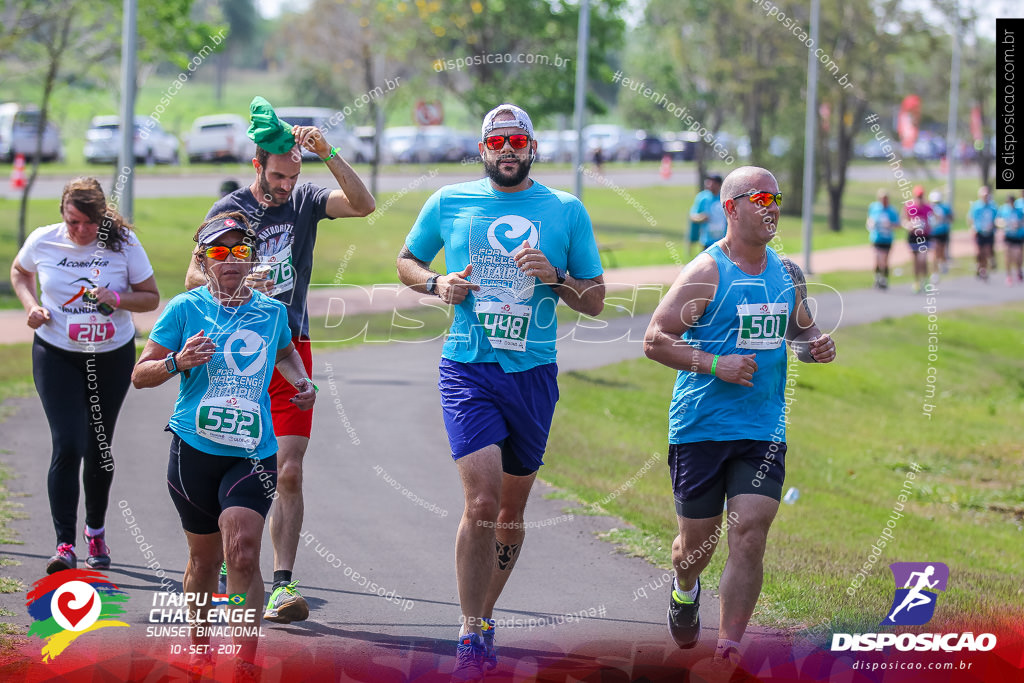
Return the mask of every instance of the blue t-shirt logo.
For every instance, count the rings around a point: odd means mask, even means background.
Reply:
[[[506,215],[495,220],[487,227],[487,238],[491,247],[507,256],[512,256],[518,249],[524,240],[528,242],[531,248],[536,248],[539,238],[537,227],[533,222],[521,216],[515,215]],[[507,230],[502,233],[500,237],[497,233],[498,227],[508,226]],[[504,242],[501,238],[506,238]]]
[[[225,360],[234,374],[243,377],[249,377],[263,369],[266,363],[266,347],[261,336],[252,330],[242,329],[235,331],[228,339],[225,344]]]

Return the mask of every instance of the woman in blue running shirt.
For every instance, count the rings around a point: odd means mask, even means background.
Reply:
[[[190,624],[213,624],[209,619],[222,559],[227,562],[230,625],[256,627],[234,637],[241,667],[253,665],[264,594],[259,558],[265,518],[276,496],[277,446],[271,416],[268,388],[275,365],[297,391],[291,402],[304,411],[314,407],[316,387],[307,375],[291,338],[285,304],[248,287],[246,278],[253,266],[256,250],[255,235],[241,212],[220,214],[204,222],[194,237],[198,245],[193,256],[209,283],[174,297],[163,311],[131,376],[136,388],[156,387],[179,375],[179,393],[166,431],[172,432],[167,478],[169,492],[180,518],[189,548],[182,589],[188,596],[200,596],[188,602]],[[210,628],[191,632],[196,655],[209,654]],[[198,672],[212,661],[200,655],[190,666]]]

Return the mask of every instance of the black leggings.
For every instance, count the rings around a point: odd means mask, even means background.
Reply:
[[[110,447],[118,414],[129,387],[135,359],[134,340],[115,350],[101,353],[73,352],[64,350],[42,341],[37,335],[32,348],[34,381],[50,427],[52,442],[52,454],[48,477],[48,496],[58,543],[75,544],[79,495],[78,474],[82,468],[82,482],[85,494],[86,524],[93,528],[103,528],[113,476],[114,464]]]

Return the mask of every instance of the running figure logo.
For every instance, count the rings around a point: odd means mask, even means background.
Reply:
[[[880,625],[923,625],[933,617],[938,591],[946,591],[949,572],[947,565],[937,562],[902,562],[890,564],[896,587],[893,603],[887,616]]]

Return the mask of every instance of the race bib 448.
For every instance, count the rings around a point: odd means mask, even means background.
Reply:
[[[740,323],[737,343],[737,347],[744,349],[765,350],[776,349],[783,342],[788,321],[788,303],[743,304],[736,307]]]
[[[533,309],[527,305],[505,303],[498,301],[477,301],[474,310],[492,347],[496,349],[502,349],[514,351],[525,351],[527,332]]]

